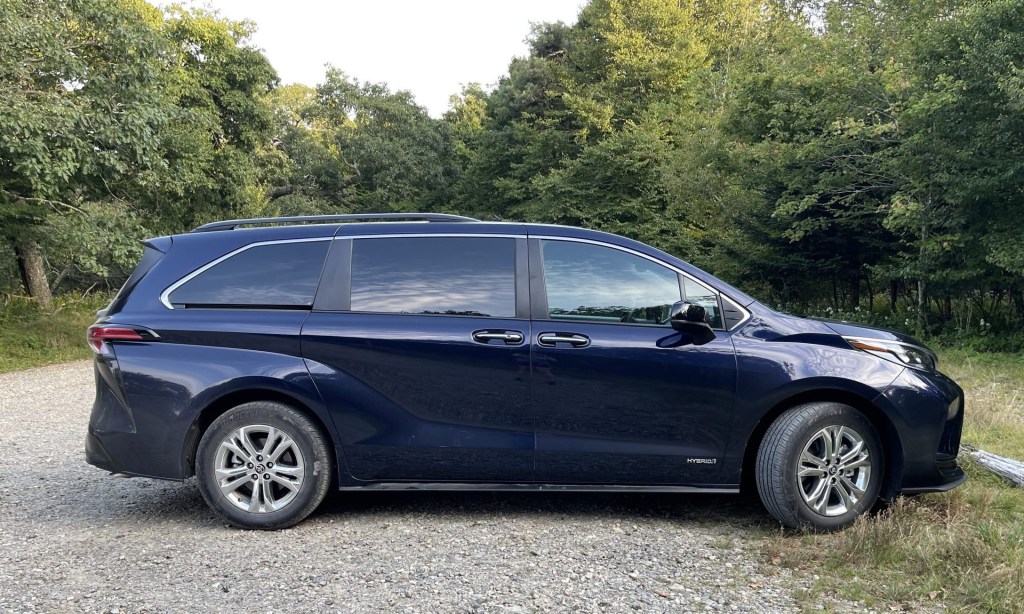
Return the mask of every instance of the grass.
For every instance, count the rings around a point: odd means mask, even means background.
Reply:
[[[864,602],[873,607],[890,610],[941,604],[953,612],[1024,612],[1024,489],[1014,488],[961,455],[961,460],[970,476],[968,483],[952,492],[902,499],[880,514],[859,520],[853,527],[837,534],[781,533],[770,537],[765,547],[766,558],[773,563],[819,578],[803,597],[808,608],[814,607],[824,595],[834,595]],[[1019,459],[1024,458],[1024,356],[947,350],[941,354],[940,367],[963,386],[967,396],[963,441],[991,452]]]
[[[16,296],[7,296],[0,300],[0,361],[0,372],[4,372],[79,359],[89,358],[90,353],[85,341],[85,329],[95,321],[95,312],[108,304],[112,296],[105,294],[95,294],[84,297],[65,295],[55,299],[55,311],[51,314],[47,314],[38,309],[30,299]]]

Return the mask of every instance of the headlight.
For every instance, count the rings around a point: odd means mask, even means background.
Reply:
[[[845,337],[844,339],[853,347],[876,355],[887,360],[906,366],[924,370],[937,371],[937,358],[935,354],[926,348],[898,341],[872,339],[868,338]]]

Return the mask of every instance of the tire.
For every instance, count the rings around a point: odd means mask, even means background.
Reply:
[[[215,420],[205,432],[199,444],[196,463],[196,474],[201,494],[209,506],[231,524],[239,528],[269,530],[284,528],[298,523],[315,510],[325,497],[332,480],[332,458],[324,436],[308,417],[284,404],[267,401],[257,401],[243,404],[229,410]]]
[[[801,405],[788,410],[774,421],[765,434],[758,451],[755,472],[758,493],[769,513],[785,526],[792,528],[806,528],[818,531],[834,531],[852,524],[858,516],[871,510],[876,504],[884,477],[884,458],[881,443],[876,431],[868,419],[854,408],[838,403],[819,402]],[[839,440],[838,450],[833,443]]]

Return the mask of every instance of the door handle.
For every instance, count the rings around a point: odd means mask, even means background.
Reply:
[[[547,346],[554,346],[558,343],[568,343],[575,347],[583,347],[589,345],[590,340],[586,335],[571,333],[541,333],[538,338],[539,344]]]
[[[471,335],[475,341],[486,344],[494,340],[502,341],[506,344],[518,344],[523,342],[524,336],[520,331],[498,331],[484,330],[482,331],[476,331]]]

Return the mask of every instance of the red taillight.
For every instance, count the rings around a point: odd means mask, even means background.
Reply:
[[[88,342],[92,349],[98,353],[102,353],[104,342],[112,340],[142,341],[145,340],[140,333],[133,329],[129,328],[97,326],[93,326],[88,329],[87,338]]]

